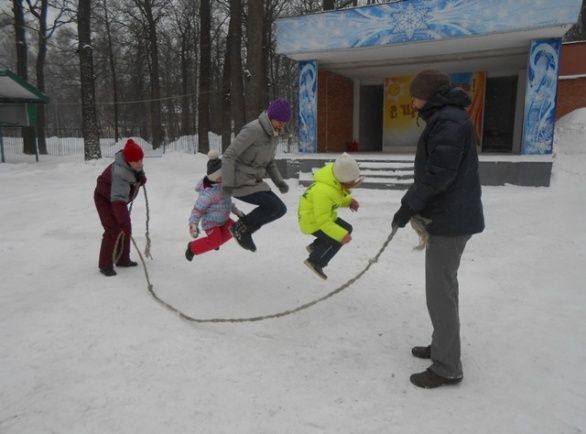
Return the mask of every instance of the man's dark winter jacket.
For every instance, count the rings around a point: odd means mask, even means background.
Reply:
[[[429,99],[420,112],[420,116],[427,124],[418,142],[415,160],[414,182],[402,199],[402,204],[410,208],[413,212],[432,220],[427,229],[430,234],[448,236],[467,235],[482,232],[484,228],[484,220],[481,199],[481,189],[478,170],[478,159],[476,147],[475,129],[465,109],[470,103],[470,98],[462,89],[445,86]]]

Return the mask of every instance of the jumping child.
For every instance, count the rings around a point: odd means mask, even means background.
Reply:
[[[344,244],[350,243],[351,239],[352,226],[337,216],[337,209],[341,207],[348,207],[353,211],[357,211],[359,207],[359,202],[352,198],[350,190],[362,182],[358,165],[354,159],[348,153],[344,153],[333,163],[328,163],[314,174],[314,181],[306,190],[299,201],[298,214],[299,227],[303,233],[316,237],[314,241],[306,247],[310,257],[303,263],[321,278],[325,280],[327,276],[323,270]]]
[[[218,250],[221,245],[232,238],[229,229],[235,222],[229,217],[231,212],[240,217],[244,214],[233,204],[230,196],[224,195],[222,188],[222,164],[218,152],[213,150],[208,153],[207,174],[197,185],[195,189],[199,194],[191,213],[189,220],[189,233],[194,239],[199,237],[199,223],[206,233],[206,237],[197,239],[188,243],[185,256],[188,261],[192,261],[194,255],[202,254],[213,249]]]

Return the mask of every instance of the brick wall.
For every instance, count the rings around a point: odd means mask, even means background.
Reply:
[[[586,76],[581,78],[571,79],[564,79],[559,81],[557,99],[556,120],[578,108],[586,107]]]
[[[586,107],[586,42],[575,42],[562,45],[560,56],[560,78],[558,86],[557,100],[556,119],[558,119],[566,114],[571,112],[578,108]],[[571,78],[563,79],[564,76],[576,76],[579,78]]]
[[[586,41],[567,43],[562,45],[560,55],[560,76],[586,74]]]
[[[318,93],[317,115],[318,129],[317,127],[318,152],[339,152],[346,151],[346,145],[352,141],[353,137],[353,84],[352,80],[329,71],[320,71],[318,73]]]

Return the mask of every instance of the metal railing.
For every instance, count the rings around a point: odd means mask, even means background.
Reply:
[[[47,155],[56,156],[84,156],[84,142],[83,137],[62,132],[63,136],[50,136],[45,139],[47,151]],[[189,136],[182,136],[163,144],[158,150],[152,150],[147,140],[132,136],[136,140],[143,146],[147,155],[152,156],[160,155],[168,151],[182,152],[186,153],[195,154],[198,150],[198,135],[191,135]],[[3,139],[4,151],[7,155],[23,154],[23,140],[20,130],[16,131],[9,131],[3,130]],[[111,157],[122,147],[127,138],[120,139],[117,143],[113,138],[103,138],[99,140],[102,157]],[[277,154],[295,153],[298,149],[297,141],[293,141],[292,138],[285,137],[278,140]],[[209,135],[209,145],[210,149],[221,151],[221,136],[211,133]]]

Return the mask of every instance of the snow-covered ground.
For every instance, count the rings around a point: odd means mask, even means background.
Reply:
[[[282,318],[250,323],[197,324],[185,321],[156,302],[148,292],[142,267],[119,270],[118,276],[109,279],[98,273],[97,260],[101,230],[92,195],[96,177],[111,160],[83,163],[79,157],[42,157],[40,163],[0,164],[0,433],[358,433],[586,433],[586,141],[586,108],[566,116],[558,125],[552,184],[550,188],[485,187],[483,191],[487,231],[472,238],[464,254],[460,274],[464,382],[457,386],[422,391],[409,383],[409,374],[426,369],[428,363],[410,356],[410,346],[428,344],[431,330],[424,298],[424,253],[411,250],[418,240],[410,228],[401,229],[380,258],[361,279],[337,295],[300,312]],[[309,239],[297,231],[296,202],[303,190],[294,182],[285,198],[289,213],[256,233],[257,253],[244,252],[234,241],[189,263],[183,256],[188,237],[186,221],[195,197],[193,187],[204,172],[206,157],[173,152],[146,161],[153,259],[146,262],[157,295],[186,314],[198,318],[237,318],[277,313],[321,297],[356,275],[381,248],[403,192],[357,189],[354,196],[362,203],[358,213],[340,212],[354,227],[353,242],[344,247],[326,271],[331,278],[322,282],[303,266]],[[135,239],[142,249],[145,244],[145,200],[141,193],[132,210]]]

